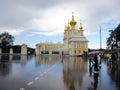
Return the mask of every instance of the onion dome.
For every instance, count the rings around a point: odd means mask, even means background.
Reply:
[[[77,22],[74,20],[74,15],[72,15],[72,20],[70,21],[70,25],[76,25]]]
[[[68,31],[70,28],[69,21],[68,24],[66,28],[67,28]]]

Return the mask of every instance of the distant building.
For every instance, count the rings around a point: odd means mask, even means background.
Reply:
[[[59,43],[46,42],[42,43],[36,44],[36,55],[45,54],[61,54],[62,49],[61,51],[62,44],[60,43]]]
[[[76,20],[74,19],[74,15],[72,15],[72,20],[69,22],[68,23],[66,27],[65,25],[64,34],[63,40],[64,44],[58,43],[54,44],[56,43],[47,43],[49,42],[45,43],[40,43],[36,45],[36,55],[45,54],[65,54],[69,55],[74,56],[82,55],[83,53],[88,51],[88,41],[84,35],[84,32],[83,27],[81,21],[80,24],[79,28],[76,26],[77,24]]]

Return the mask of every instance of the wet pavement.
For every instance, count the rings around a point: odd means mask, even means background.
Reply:
[[[120,90],[120,62],[107,62],[106,60],[102,60],[102,66],[98,76],[98,74],[94,74],[89,67],[89,63],[87,58],[75,57],[70,57],[68,56],[62,57],[55,55],[57,56],[50,56],[46,55],[40,56],[17,56],[7,55],[5,56],[0,56],[0,90]]]

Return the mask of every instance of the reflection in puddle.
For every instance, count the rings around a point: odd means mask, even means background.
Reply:
[[[78,57],[80,58],[76,57],[72,57],[65,59],[63,62],[63,76],[64,82],[66,85],[68,89],[69,90],[80,90],[80,87],[82,83],[84,75],[87,73],[87,64],[86,60],[83,60],[83,58]]]
[[[21,63],[23,66],[26,65],[27,61],[27,56],[26,55],[22,55],[20,56],[21,60],[20,58]]]
[[[62,57],[58,56],[53,56],[43,55],[39,56],[13,55],[0,55],[0,90],[7,90],[11,89],[14,90],[18,90],[24,86],[28,84],[27,83],[33,80],[33,82],[35,79],[36,83],[34,81],[33,84],[29,87],[29,90],[34,90],[32,89],[39,90],[50,90],[50,88],[48,88],[48,86],[52,88],[51,90],[57,90],[56,87],[60,88],[60,90],[119,90],[120,88],[120,62],[105,62],[105,60],[102,61],[102,67],[99,74],[94,74],[91,69],[88,61],[86,58],[76,57],[72,57],[66,56]],[[15,83],[14,85],[10,82],[14,82]],[[40,77],[38,76],[42,75],[42,77]],[[36,77],[37,75],[37,79]]]
[[[52,65],[58,62],[59,60],[60,62],[60,57],[58,56],[51,56],[43,55],[39,55],[41,56],[36,56],[35,59],[35,65],[38,66],[42,65],[43,64],[48,65]]]

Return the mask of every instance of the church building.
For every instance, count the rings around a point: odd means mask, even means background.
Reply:
[[[74,15],[72,15],[72,19],[70,22],[69,21],[67,26],[65,26],[64,33],[64,39],[63,37],[64,44],[63,48],[65,49],[62,49],[66,51],[66,55],[68,53],[70,55],[75,55],[73,56],[81,55],[85,52],[89,51],[88,50],[88,41],[84,35],[84,30],[82,24],[82,22],[80,22],[80,25],[78,29],[77,25],[77,21],[74,19]]]
[[[63,44],[57,43],[42,43],[36,44],[36,55],[47,54],[51,54],[49,55],[54,54],[61,54],[59,55],[63,54],[72,56],[76,56],[83,55],[83,53],[88,51],[88,41],[84,35],[84,30],[82,24],[82,22],[80,22],[80,25],[78,29],[77,25],[77,21],[74,19],[74,15],[72,15],[72,18],[70,22],[68,22],[67,26],[65,26],[64,32],[63,36],[64,34],[63,40]],[[48,53],[45,53],[46,52]]]

